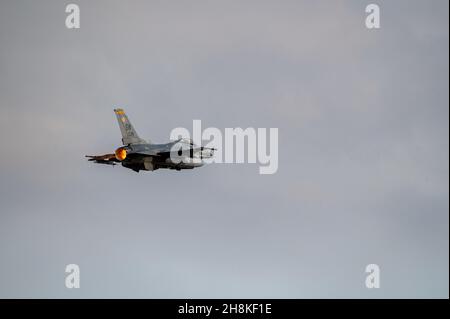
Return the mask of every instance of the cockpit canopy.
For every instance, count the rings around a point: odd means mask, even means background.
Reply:
[[[202,160],[200,159],[205,159],[213,157],[215,149],[216,148],[204,147],[200,147],[195,144],[192,139],[188,138],[180,138],[174,141],[174,142],[177,147],[179,147],[178,152],[178,156],[181,156],[184,154],[181,152],[189,150],[189,157]],[[187,154],[186,154],[183,156],[187,156]]]
[[[188,138],[181,138],[176,142],[178,143],[182,143],[188,145],[192,147],[196,147],[196,144],[194,144],[192,139]]]

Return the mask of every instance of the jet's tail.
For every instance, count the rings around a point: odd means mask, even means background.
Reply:
[[[125,110],[118,108],[120,109],[114,109],[122,135],[122,139],[123,145],[148,143],[144,140],[139,137],[124,111]]]

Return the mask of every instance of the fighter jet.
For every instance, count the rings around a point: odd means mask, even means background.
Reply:
[[[139,137],[123,109],[114,109],[118,122],[122,137],[123,146],[117,148],[113,154],[97,155],[86,155],[87,158],[95,163],[110,165],[116,165],[120,163],[123,167],[131,169],[136,172],[143,171],[153,171],[157,169],[163,168],[179,170],[184,169],[191,169],[203,166],[206,162],[202,159],[207,159],[213,157],[215,149],[195,145],[192,140],[184,138],[163,144],[154,144]]]

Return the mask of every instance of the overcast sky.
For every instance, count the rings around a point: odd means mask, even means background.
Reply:
[[[76,298],[80,297],[169,298],[358,298],[449,297],[449,66],[448,1],[375,1],[381,7],[381,30],[367,30],[365,8],[371,1],[131,1],[77,1],[81,10],[81,29],[66,29],[65,1],[0,1],[0,139],[2,150],[0,162],[0,297]],[[125,168],[96,165],[85,160],[84,155],[109,153],[121,145],[120,132],[112,109],[123,107],[141,137],[164,143],[174,127],[192,128],[192,119],[201,119],[203,127],[277,127],[279,131],[279,169],[275,175],[259,175],[257,164],[215,164],[189,171],[156,170],[137,174]],[[81,289],[65,289],[65,265],[73,263],[81,267]],[[373,263],[381,267],[381,289],[365,288],[365,265]]]

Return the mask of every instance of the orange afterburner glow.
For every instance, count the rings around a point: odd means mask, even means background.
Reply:
[[[122,161],[126,158],[127,154],[126,150],[123,148],[118,148],[115,152],[115,156],[117,160]]]

